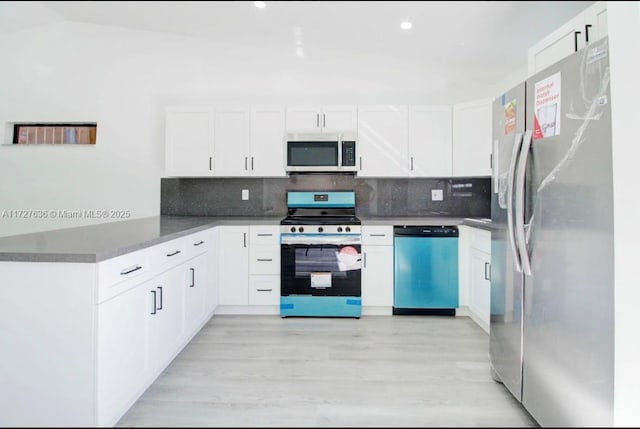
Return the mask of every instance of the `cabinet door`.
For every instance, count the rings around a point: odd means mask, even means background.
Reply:
[[[148,304],[148,289],[142,284],[103,303],[98,306],[97,362],[97,417],[99,426],[110,426],[115,424],[137,398],[145,383],[147,335],[146,330],[147,315],[151,310]]]
[[[219,231],[220,227],[214,227],[211,232],[212,244],[208,253],[207,260],[209,268],[208,273],[209,279],[207,284],[207,288],[205,292],[205,311],[207,315],[213,314],[218,304],[219,295],[218,286],[219,278],[218,274],[219,270],[219,257],[220,253],[219,248]]]
[[[393,306],[393,246],[363,246],[363,260],[362,283],[362,305],[367,306]]]
[[[147,326],[148,330],[148,368],[154,376],[169,363],[170,359],[176,351],[182,339],[184,331],[183,315],[184,301],[184,292],[183,283],[184,277],[183,266],[178,266],[145,283],[147,291],[149,313]]]
[[[208,253],[205,253],[188,261],[183,266],[183,284],[185,299],[184,321],[186,335],[192,335],[204,318],[206,309],[205,302],[206,291],[209,286],[209,280],[207,260]]]
[[[490,307],[490,255],[473,248],[471,250],[471,270],[470,305],[470,310],[483,322],[480,324],[485,330],[489,327]]]
[[[378,177],[406,177],[408,173],[407,162],[408,130],[408,111],[406,106],[397,106],[385,105],[383,106],[359,106],[358,111],[358,148],[359,154],[357,175],[361,176]]]
[[[321,132],[321,106],[287,106],[286,111],[286,129],[287,133]]]
[[[322,132],[327,133],[337,133],[350,132],[355,133],[357,130],[357,106],[353,105],[348,105],[344,106],[324,106],[321,117],[321,124]]]
[[[451,177],[452,173],[452,119],[451,106],[411,106],[409,110],[409,174],[413,177]]]
[[[492,100],[489,99],[454,105],[453,110],[453,176],[491,176],[491,149],[492,127]]]
[[[528,75],[529,77],[577,51],[585,46],[585,29],[584,12],[580,14],[546,37],[528,50]]]
[[[585,42],[592,42],[603,38],[608,35],[608,30],[607,7],[606,2],[600,1],[587,8],[584,13],[585,29]],[[587,28],[588,24],[591,26]],[[587,33],[588,35],[588,41],[587,38]]]
[[[249,108],[243,107],[217,107],[216,114],[215,152],[214,154],[215,176],[248,176],[250,171],[249,159],[250,153],[250,112]]]
[[[165,149],[165,160],[166,174],[170,176],[213,176],[213,165],[211,157],[214,149],[214,108],[206,107],[175,107],[167,108],[166,112]]]
[[[218,275],[219,293],[219,305],[248,305],[248,227],[244,226],[220,226],[218,251],[219,261]]]
[[[271,177],[286,176],[285,167],[285,110],[284,106],[254,106],[251,112],[251,141],[250,146],[251,150],[250,169],[252,176],[265,177]]]

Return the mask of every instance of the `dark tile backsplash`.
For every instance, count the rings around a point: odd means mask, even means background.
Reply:
[[[464,178],[418,178],[404,179],[382,178],[359,178],[349,175],[316,174],[312,175],[294,175],[284,178],[161,178],[161,215],[217,216],[286,216],[286,190],[354,190],[356,194],[356,211],[358,216],[391,216],[396,217],[409,216],[490,217],[490,177]],[[443,189],[443,201],[431,201],[432,189]],[[243,189],[249,190],[249,200],[243,201],[240,196]]]

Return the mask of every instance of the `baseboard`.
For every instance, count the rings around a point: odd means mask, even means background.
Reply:
[[[279,305],[240,305],[236,306],[226,305],[220,305],[216,307],[214,314],[217,315],[280,315],[280,309]]]
[[[392,306],[362,306],[362,316],[392,316]]]
[[[482,318],[477,315],[473,310],[469,310],[469,312],[468,316],[479,326],[480,326],[488,335],[490,331],[490,327],[488,323],[482,320]]]

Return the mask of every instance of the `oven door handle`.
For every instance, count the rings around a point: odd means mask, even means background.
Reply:
[[[361,244],[361,235],[357,234],[335,236],[317,235],[308,236],[304,235],[281,234],[281,244],[286,245],[290,244],[311,245],[357,245]]]

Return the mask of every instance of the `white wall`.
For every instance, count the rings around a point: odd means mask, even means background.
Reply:
[[[640,344],[638,310],[640,291],[637,266],[640,259],[640,230],[637,223],[640,218],[640,201],[637,187],[638,181],[638,124],[640,120],[640,83],[638,79],[640,72],[640,7],[638,2],[607,2],[609,40],[611,52],[610,57],[611,83],[614,190],[614,241],[615,263],[615,341],[614,422],[615,426],[640,427],[640,412],[638,408],[640,401]]]
[[[424,73],[402,63],[387,64],[378,57],[334,57],[316,58],[278,57],[263,46],[248,46],[160,33],[137,31],[99,25],[63,22],[0,34],[0,49],[4,59],[0,72],[0,143],[8,143],[12,137],[5,124],[14,121],[94,121],[98,123],[96,147],[36,147],[0,146],[0,216],[4,210],[52,210],[121,209],[130,210],[133,217],[159,215],[160,181],[164,164],[164,106],[179,103],[252,103],[445,104],[495,95],[491,87],[478,87],[469,82],[460,82],[454,94],[442,94],[444,78]],[[105,221],[93,219],[10,219],[0,217],[0,236]]]

